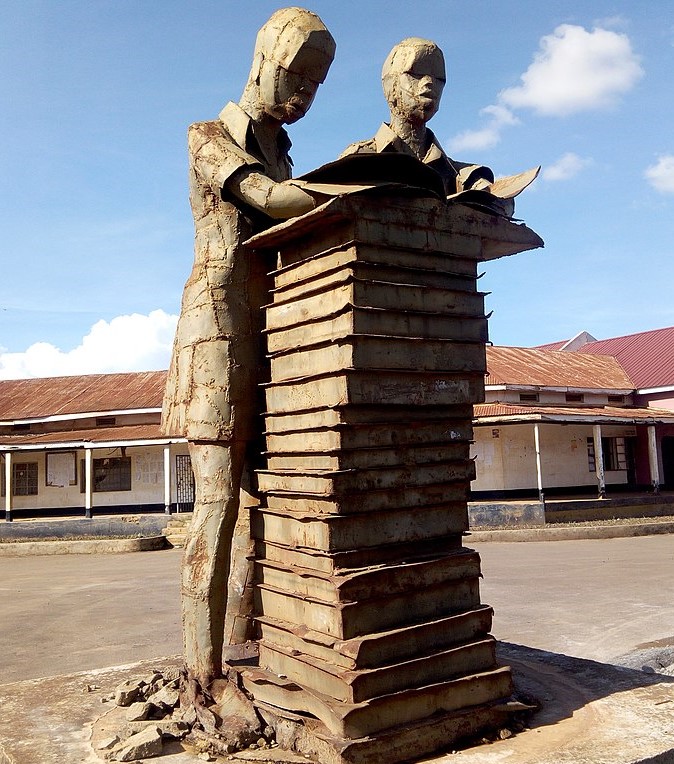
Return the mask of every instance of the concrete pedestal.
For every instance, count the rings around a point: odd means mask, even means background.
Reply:
[[[525,226],[437,199],[379,194],[336,198],[313,212],[257,235],[249,245],[275,261],[273,301],[265,310],[272,379],[266,390],[267,468],[258,474],[263,500],[252,521],[256,547],[256,604],[260,643],[260,670],[244,674],[247,688],[259,703],[315,718],[339,762],[401,761],[442,748],[458,738],[502,722],[512,689],[510,671],[496,664],[490,609],[479,601],[479,555],[461,545],[467,527],[467,496],[475,465],[470,459],[472,404],[483,400],[487,330],[483,294],[477,290],[477,263],[542,245],[540,238]]]

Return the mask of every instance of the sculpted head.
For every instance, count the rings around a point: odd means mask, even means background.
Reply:
[[[392,114],[412,123],[421,124],[425,123],[437,113],[446,79],[444,56],[439,47],[431,41],[418,38],[407,38],[394,47],[385,60],[382,71],[382,81],[384,92]]]
[[[318,16],[306,10],[292,7],[276,11],[260,30],[257,36],[252,67],[246,91],[250,99],[253,90],[256,100],[264,113],[283,123],[291,123],[300,119],[310,107],[320,83],[324,81],[334,56],[336,46],[332,36]]]

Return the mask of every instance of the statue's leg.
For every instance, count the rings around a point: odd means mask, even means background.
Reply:
[[[253,580],[254,566],[253,559],[254,543],[251,537],[250,521],[251,509],[259,505],[259,500],[242,486],[237,521],[233,536],[231,564],[225,620],[225,645],[235,645],[242,644],[253,638]]]
[[[185,662],[188,676],[205,689],[214,678],[222,676],[222,654],[232,538],[238,515],[239,492],[245,452],[245,442],[218,443],[190,442],[189,449],[195,480],[195,497],[194,514],[183,557],[181,595]]]

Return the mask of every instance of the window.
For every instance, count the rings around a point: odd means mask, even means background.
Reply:
[[[627,470],[627,465],[625,442],[625,437],[602,437],[603,466],[605,471],[612,471]],[[596,472],[596,457],[593,438],[587,437],[588,461],[588,467],[590,472]]]
[[[584,395],[581,393],[571,393],[567,392],[565,397],[567,402],[584,402]]]
[[[64,487],[76,485],[77,481],[76,477],[76,456],[75,452],[47,452],[46,457],[46,468],[45,481],[47,486]]]
[[[520,393],[519,398],[520,402],[539,402],[539,393]]]
[[[95,422],[97,426],[103,427],[108,426],[112,426],[116,425],[116,417],[112,416],[101,416],[96,418]]]
[[[126,491],[131,490],[131,457],[110,457],[99,459],[93,459],[92,470],[93,492]],[[81,491],[85,491],[85,472],[84,459],[80,461],[81,476]]]
[[[608,403],[619,404],[621,405],[624,404],[624,395],[610,394],[608,396]]]
[[[35,461],[30,463],[12,463],[12,494],[16,496],[38,495],[38,465]],[[3,468],[2,479],[2,495],[5,495],[6,491]]]

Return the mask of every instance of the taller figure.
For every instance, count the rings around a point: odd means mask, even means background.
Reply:
[[[214,121],[195,123],[188,130],[190,199],[195,225],[195,262],[184,291],[163,406],[162,425],[165,434],[187,437],[195,480],[194,514],[185,549],[181,574],[184,653],[189,684],[195,702],[213,679],[222,675],[222,651],[232,537],[238,514],[239,494],[248,445],[259,435],[257,398],[263,360],[261,337],[262,306],[266,301],[266,266],[241,248],[243,241],[275,220],[303,214],[315,206],[312,198],[289,181],[291,174],[290,141],[282,125],[296,122],[307,112],[334,56],[335,42],[319,17],[303,9],[289,8],[276,11],[258,33],[250,75],[239,103],[228,103]]]

